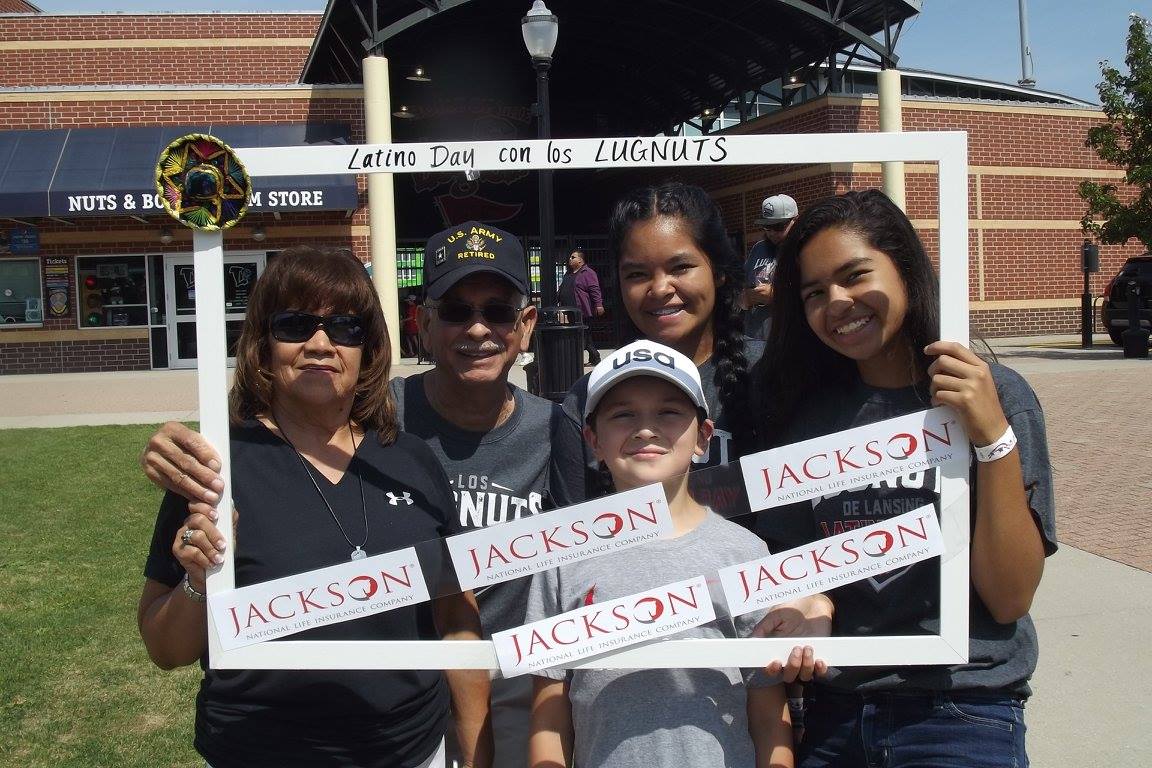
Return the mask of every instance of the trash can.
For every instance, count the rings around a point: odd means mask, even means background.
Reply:
[[[539,308],[534,344],[535,394],[555,402],[561,402],[570,388],[583,374],[584,347],[583,336],[586,330],[581,312],[578,307],[564,306]]]

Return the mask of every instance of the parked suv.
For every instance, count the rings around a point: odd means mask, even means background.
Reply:
[[[1124,264],[1119,272],[1109,283],[1105,290],[1101,313],[1102,322],[1114,344],[1122,346],[1122,335],[1128,326],[1127,286],[1130,280],[1135,279],[1140,289],[1139,303],[1139,319],[1143,328],[1152,329],[1152,252],[1140,256],[1129,258]]]

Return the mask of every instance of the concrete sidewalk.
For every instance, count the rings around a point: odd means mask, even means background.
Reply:
[[[1033,768],[1146,768],[1152,764],[1152,730],[1149,726],[1149,692],[1152,688],[1152,660],[1147,641],[1152,624],[1152,574],[1064,544],[1046,563],[1045,575],[1031,612],[1040,640],[1040,661],[1032,682],[1033,696],[1027,703],[1028,748]],[[1058,514],[1067,514],[1067,507],[1058,507]]]
[[[0,376],[0,429],[92,425],[161,423],[168,420],[193,421],[198,418],[196,370],[142,371]],[[392,367],[393,376],[408,376],[431,368],[430,364],[417,364],[411,357]],[[515,367],[509,379],[520,386],[526,386],[523,368]]]
[[[1034,767],[1143,768],[1152,764],[1152,728],[1148,728],[1147,701],[1152,685],[1152,659],[1146,639],[1152,629],[1152,429],[1146,406],[1152,378],[1152,360],[1127,360],[1102,336],[1093,350],[1080,350],[1078,335],[1039,338],[990,340],[998,360],[1018,370],[1035,388],[1046,413],[1055,481],[1060,551],[1048,560],[1044,579],[1032,612],[1041,637],[1041,658],[1028,708],[1029,743]],[[0,428],[41,427],[192,420],[197,416],[195,371],[151,371],[0,377]],[[408,359],[393,369],[397,375],[407,375],[430,368]],[[512,379],[523,386],[523,370],[515,367]]]

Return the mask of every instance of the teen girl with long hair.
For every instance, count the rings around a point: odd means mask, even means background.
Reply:
[[[745,337],[739,301],[743,284],[743,265],[730,242],[720,211],[707,192],[700,187],[676,182],[634,189],[616,203],[609,224],[609,251],[616,266],[623,307],[642,337],[668,345],[696,363],[716,429],[706,454],[694,466],[698,467],[731,462],[752,445],[752,422],[747,418],[749,369],[764,351],[764,342]],[[574,424],[582,428],[587,376],[574,385],[565,402],[565,411]],[[602,475],[595,471],[596,461],[590,454],[587,481],[591,495],[603,493]]]
[[[1023,706],[1037,659],[1037,634],[1027,612],[1040,581],[1045,556],[1056,550],[1051,475],[1042,410],[1032,390],[1018,374],[998,364],[988,364],[960,343],[939,340],[937,279],[921,242],[905,214],[880,192],[865,190],[823,200],[803,211],[782,247],[775,276],[774,318],[768,351],[755,370],[764,447],[780,445],[941,405],[954,407],[974,447],[971,477],[971,600],[969,664],[951,666],[865,667],[834,669],[806,689],[806,731],[797,755],[800,766],[1025,766]],[[939,504],[939,473],[931,469],[849,490],[760,517],[761,536],[781,547],[792,546],[891,517],[926,503]],[[863,636],[938,633],[939,563],[930,560],[834,590],[834,634]]]

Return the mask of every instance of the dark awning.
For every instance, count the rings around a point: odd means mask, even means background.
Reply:
[[[269,124],[94,128],[41,131],[0,131],[0,217],[64,217],[123,215],[144,216],[161,212],[156,194],[155,167],[160,153],[169,142],[190,133],[205,133],[215,136],[234,148],[348,143],[350,127],[336,124]],[[359,207],[356,180],[351,174],[326,176],[278,176],[253,179],[252,212],[323,210],[351,210]]]
[[[850,52],[855,59],[887,66],[896,62],[895,43],[900,23],[920,12],[920,0],[551,0],[547,4],[559,19],[558,43],[551,73],[551,126],[554,136],[652,135],[701,115],[705,109],[719,109],[773,81],[796,73],[839,52]],[[532,0],[329,0],[300,80],[305,83],[362,83],[362,60],[369,51],[379,52],[391,61],[391,98],[421,118],[458,105],[472,105],[471,113],[480,116],[489,100],[509,111],[533,103],[536,83],[521,35],[521,21]],[[411,83],[407,79],[415,64],[424,67],[432,83]],[[436,138],[457,138],[472,124],[457,107],[456,134]]]

